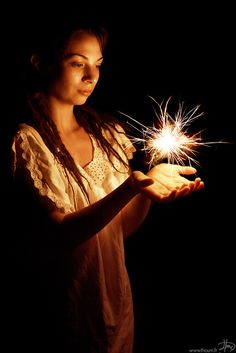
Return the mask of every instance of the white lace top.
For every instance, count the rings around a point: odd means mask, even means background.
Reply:
[[[122,213],[120,212],[105,228],[85,242],[79,245],[72,251],[69,262],[71,278],[68,293],[68,323],[74,333],[74,340],[84,340],[80,335],[80,328],[86,323],[80,321],[81,311],[91,333],[91,345],[98,347],[104,353],[132,353],[133,327],[133,316],[132,299],[130,285],[125,265],[122,223]],[[55,159],[36,130],[26,124],[22,124],[14,139],[12,147],[14,171],[23,163],[30,173],[32,186],[38,190],[39,194],[48,197],[56,207],[64,212],[72,212],[87,206],[88,202],[75,181],[69,174],[69,183],[63,168]],[[129,172],[116,158],[112,157],[115,168],[111,166],[107,157],[97,144],[95,139],[91,136],[93,147],[93,160],[83,168],[78,165],[81,174],[85,176],[84,182],[91,203],[102,198],[120,185],[128,177]],[[104,135],[111,143],[121,156],[131,158],[135,150],[130,141],[124,134],[114,133],[123,148],[120,148],[110,134],[104,131]],[[98,352],[96,350],[91,348],[91,352]],[[80,231],[76,228],[75,233]]]

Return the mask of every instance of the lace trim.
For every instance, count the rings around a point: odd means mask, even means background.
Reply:
[[[29,172],[34,183],[34,186],[38,189],[41,196],[47,196],[50,200],[54,202],[57,207],[57,208],[62,209],[66,212],[70,212],[70,206],[66,204],[66,203],[62,201],[47,187],[45,185],[42,181],[43,177],[43,175],[39,169],[38,166],[37,159],[35,154],[27,154],[26,150],[27,151],[29,144],[25,133],[20,132],[22,133],[19,133],[22,140],[20,144],[20,146],[23,152],[22,151],[22,156],[23,158],[26,162],[26,167]]]

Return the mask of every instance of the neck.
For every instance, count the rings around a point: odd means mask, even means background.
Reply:
[[[73,105],[67,105],[54,100],[54,99],[50,98],[49,101],[50,116],[51,118],[54,122],[60,134],[67,134],[79,128],[79,126],[76,119],[75,118],[73,110]]]

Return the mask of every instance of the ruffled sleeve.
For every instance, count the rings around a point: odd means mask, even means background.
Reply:
[[[124,150],[129,160],[133,158],[133,154],[136,150],[130,139],[127,136],[127,135],[124,130],[120,125],[116,125],[116,127],[119,132],[118,134],[117,132],[115,136],[117,140],[120,143]]]
[[[116,124],[113,133],[116,140],[120,145],[121,149],[117,146],[115,148],[119,150],[123,156],[124,157],[128,157],[126,158],[131,159],[133,158],[133,154],[136,150],[130,139],[127,136],[122,126],[118,124]],[[107,130],[103,132],[105,136],[110,142],[113,145],[113,147],[115,142],[109,132]]]
[[[68,183],[66,180],[65,172],[48,149],[40,136],[35,129],[23,123],[13,140],[12,148],[13,156],[13,171],[16,176],[18,168],[26,168],[29,172],[33,187],[38,190],[39,195],[48,197],[55,205],[59,209],[65,212],[71,212],[73,209],[68,193]]]

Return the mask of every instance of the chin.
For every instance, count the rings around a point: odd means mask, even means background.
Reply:
[[[74,104],[75,105],[82,105],[86,103],[88,97],[84,98],[81,98],[75,101]]]

